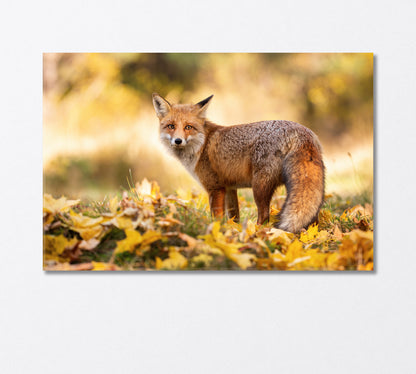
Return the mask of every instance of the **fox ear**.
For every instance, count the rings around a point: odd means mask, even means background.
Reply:
[[[199,110],[198,115],[203,118],[205,118],[206,114],[206,111],[208,107],[208,105],[213,96],[214,95],[212,95],[201,101],[194,105],[199,108]]]
[[[170,112],[171,108],[171,106],[169,102],[156,93],[153,93],[152,98],[153,96],[153,104],[157,115],[160,119],[164,117]]]

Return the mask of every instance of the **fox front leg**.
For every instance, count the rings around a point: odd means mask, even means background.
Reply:
[[[209,194],[209,200],[211,213],[214,218],[219,218],[219,219],[223,218],[224,214],[225,206],[225,189],[218,189],[216,190],[212,190],[208,192]]]
[[[237,190],[235,189],[227,189],[225,196],[225,207],[228,219],[229,218],[233,218],[235,222],[239,222],[239,207],[238,203]]]

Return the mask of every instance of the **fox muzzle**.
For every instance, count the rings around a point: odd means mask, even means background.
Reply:
[[[171,141],[171,145],[175,147],[181,147],[185,146],[187,142],[186,141],[185,139],[181,138],[173,138]]]

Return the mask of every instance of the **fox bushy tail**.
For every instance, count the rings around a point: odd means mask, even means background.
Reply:
[[[325,169],[321,154],[316,148],[306,145],[284,159],[283,170],[284,181],[287,192],[287,197],[282,209],[278,216],[279,220],[275,226],[283,230],[296,233],[318,220],[319,211],[322,205],[324,199]]]

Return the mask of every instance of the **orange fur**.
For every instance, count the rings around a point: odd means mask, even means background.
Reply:
[[[269,207],[272,196],[277,186],[285,183],[288,193],[288,197],[282,210],[278,226],[288,231],[296,232],[306,227],[317,218],[324,194],[324,168],[320,144],[315,134],[304,126],[290,121],[266,121],[225,127],[214,124],[205,118],[206,109],[212,96],[196,104],[182,104],[172,105],[157,94],[153,94],[153,103],[160,122],[160,138],[163,143],[201,184],[209,194],[211,210],[214,217],[222,217],[225,211],[228,216],[238,220],[239,216],[238,202],[236,188],[251,187],[258,210],[258,223],[262,224],[269,219]]]

